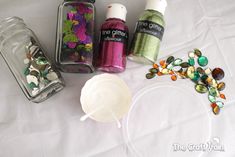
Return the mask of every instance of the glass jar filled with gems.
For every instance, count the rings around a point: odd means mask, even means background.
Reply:
[[[26,96],[30,101],[38,103],[46,99],[62,89],[63,89],[64,85],[63,79],[62,79],[60,74],[54,67],[44,53],[33,31],[28,28],[25,24],[23,20],[17,17],[11,17],[3,20],[0,24],[0,51],[7,64],[22,90]]]
[[[81,73],[90,73],[94,71],[93,62],[93,54],[94,50],[93,46],[94,34],[94,25],[95,5],[94,7],[95,0],[65,0],[59,7],[58,15],[57,32],[57,38],[55,60],[56,64],[60,70],[64,72]]]

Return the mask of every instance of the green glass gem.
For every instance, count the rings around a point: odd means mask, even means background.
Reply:
[[[64,21],[63,33],[67,33],[65,34],[70,33],[72,32],[72,30],[73,22],[69,20],[65,20],[67,21]]]
[[[45,70],[41,73],[42,77],[46,77],[46,75],[50,72],[47,70]]]
[[[88,13],[84,14],[84,16],[87,22],[88,22],[93,18],[93,14],[86,14]]]
[[[187,76],[191,79],[195,78],[194,77],[195,68],[192,66],[190,66],[187,70]]]
[[[198,49],[194,49],[194,54],[199,57],[203,56],[202,55],[201,51]]]
[[[210,87],[209,90],[209,94],[212,96],[217,97],[219,94],[217,89],[213,87]]]
[[[32,83],[28,84],[29,88],[32,89],[37,88],[37,87],[35,83],[31,82]]]
[[[216,102],[217,106],[219,106],[219,108],[223,108],[224,104],[223,102],[219,101]]]
[[[198,72],[196,71],[195,70],[194,75],[192,79],[192,81],[197,82],[199,80],[200,76]]]
[[[63,41],[64,43],[73,42],[78,42],[78,39],[76,35],[72,34],[68,34],[64,36]]]
[[[205,71],[200,67],[199,67],[195,70],[201,74],[205,74]]]
[[[208,92],[208,90],[206,86],[202,84],[196,84],[195,87],[195,89],[197,92],[202,94]]]
[[[189,58],[195,58],[195,56],[194,52],[189,52],[188,54]]]
[[[182,59],[178,58],[174,60],[176,61],[173,62],[173,65],[177,66],[181,64],[183,61]]]
[[[215,103],[216,101],[216,97],[209,95],[208,94],[208,98],[211,103]]]
[[[201,66],[206,66],[208,63],[208,59],[206,58],[208,57],[202,56],[198,58],[198,64]]]
[[[28,67],[24,69],[24,74],[25,76],[29,75],[30,71],[28,68]]]
[[[182,72],[183,70],[181,66],[175,66],[171,69],[174,71],[178,72]]]
[[[79,52],[80,50],[85,49],[85,45],[81,44],[79,44],[76,48]]]
[[[32,70],[29,74],[34,76],[37,77],[39,76],[39,72],[35,70]]]
[[[48,64],[48,60],[44,57],[38,57],[36,60],[36,64],[41,65],[43,65]]]
[[[167,58],[166,63],[168,64],[172,63],[175,59],[173,56],[171,56]]]
[[[209,68],[207,68],[203,71],[205,71],[205,74],[210,75],[211,73],[211,69]]]
[[[154,68],[152,68],[148,71],[151,73],[158,73],[159,70]]]
[[[162,74],[167,75],[165,74],[169,74],[169,70],[167,69],[163,69],[161,70]]]
[[[170,63],[167,67],[167,69],[172,70],[174,67],[173,63]]]
[[[187,68],[191,65],[187,62],[184,62],[179,65],[183,68]]]
[[[189,65],[194,66],[195,64],[194,58],[192,58],[188,59],[188,61]]]
[[[147,75],[146,73],[146,78],[149,79],[151,79],[155,77],[156,75],[152,73],[148,73]]]

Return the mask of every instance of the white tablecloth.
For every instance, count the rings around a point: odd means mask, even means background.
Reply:
[[[177,86],[190,92],[195,94],[195,100],[191,99],[187,107],[180,107],[174,112],[167,114],[171,111],[170,106],[175,104],[167,104],[163,113],[156,110],[151,110],[149,114],[164,115],[172,116],[177,115],[176,119],[182,116],[189,116],[188,121],[192,121],[189,126],[179,127],[177,131],[171,130],[175,126],[165,127],[161,133],[155,132],[158,136],[151,143],[145,144],[145,138],[140,138],[138,144],[142,142],[142,148],[147,150],[156,150],[150,153],[145,152],[143,156],[155,157],[176,156],[234,157],[235,155],[235,85],[234,81],[235,67],[235,0],[168,0],[168,6],[165,14],[166,28],[162,44],[160,58],[172,54],[176,56],[183,57],[187,56],[187,52],[194,48],[200,48],[209,59],[211,67],[221,67],[225,69],[226,75],[225,79],[227,88],[224,92],[228,98],[227,102],[221,112],[220,116],[211,116],[207,125],[199,125],[205,124],[205,117],[196,116],[193,118],[188,115],[192,114],[184,111],[189,111],[196,114],[198,109],[198,97],[203,97],[204,106],[209,113],[210,108],[206,98],[195,93],[193,84],[186,81],[180,81],[172,83],[167,76],[148,81],[144,78],[149,67],[133,63],[128,61],[127,70],[123,73],[117,74],[126,81],[132,91],[133,95],[143,88],[157,82],[158,83]],[[117,157],[134,156],[125,143],[124,137],[125,131],[116,127],[116,124],[105,124],[99,123],[89,120],[83,123],[78,120],[83,114],[80,104],[80,91],[86,81],[97,73],[91,74],[63,74],[66,84],[66,88],[62,91],[44,102],[39,104],[32,103],[27,100],[11,74],[2,58],[0,59],[0,157],[89,157],[93,156],[100,157]],[[51,57],[55,51],[55,41],[57,13],[57,6],[63,1],[33,0],[0,0],[0,19],[11,16],[17,16],[22,17],[30,28],[35,31],[42,45]],[[104,21],[105,8],[108,3],[115,2],[123,3],[128,9],[127,23],[132,33],[139,14],[144,10],[145,1],[141,0],[97,0],[96,4],[97,10],[97,27]],[[202,152],[174,152],[172,148],[174,142],[178,143],[182,141],[188,143],[205,136],[216,137],[220,139],[220,143],[224,145],[224,152],[213,151],[204,153]],[[172,100],[181,101],[177,99],[190,99],[179,94],[170,95],[168,89],[159,100],[153,100],[158,105],[164,100],[169,99],[169,94]],[[135,120],[136,124],[143,121],[143,116],[137,116]],[[148,99],[145,104],[149,104],[153,101]],[[146,117],[150,117],[147,112],[143,111]],[[143,134],[148,132],[150,130],[143,130]],[[158,125],[151,121],[150,125]],[[209,125],[209,131],[205,131]],[[174,114],[178,112],[183,114]],[[162,91],[158,90],[157,94]]]

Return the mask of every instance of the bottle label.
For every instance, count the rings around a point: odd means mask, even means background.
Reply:
[[[128,40],[128,32],[122,31],[123,30],[113,29],[107,29],[105,30],[101,30],[101,41],[108,41],[119,42],[126,43]]]
[[[138,21],[136,28],[136,33],[144,33],[155,36],[156,37],[160,39],[161,41],[163,36],[164,31],[164,27],[156,23],[150,21],[144,20],[146,21]]]

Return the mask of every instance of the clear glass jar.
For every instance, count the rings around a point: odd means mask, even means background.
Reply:
[[[46,99],[62,89],[64,86],[64,82],[60,74],[51,63],[47,56],[45,54],[32,30],[31,30],[24,24],[23,20],[17,17],[12,17],[4,20],[0,23],[0,52],[18,83],[24,93],[29,100],[33,102],[38,103]]]
[[[94,25],[95,13],[95,8],[94,4],[95,0],[65,0],[59,7],[58,13],[57,34],[56,50],[55,59],[56,64],[59,69],[64,72],[83,73],[90,73],[94,71],[93,63],[94,45],[94,33],[95,29]]]

